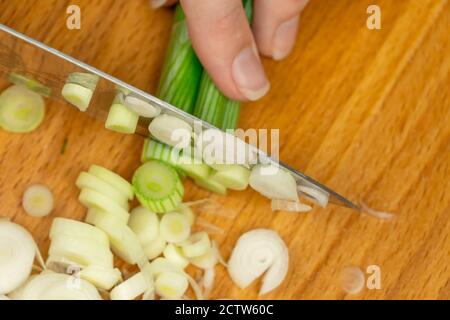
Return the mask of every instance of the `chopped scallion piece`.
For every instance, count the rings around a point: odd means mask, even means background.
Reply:
[[[45,113],[45,106],[43,98],[38,94],[23,87],[15,85],[3,91],[0,96],[0,127],[7,131],[17,133],[26,133],[35,130],[43,121]]]
[[[93,91],[80,85],[72,83],[66,83],[63,88],[61,93],[65,100],[78,108],[82,112],[86,111],[88,108],[93,95]]]
[[[32,91],[45,97],[49,97],[51,93],[51,88],[48,87],[36,80],[31,77],[28,77],[14,72],[9,74],[9,81],[16,85],[22,86]]]
[[[118,97],[116,96],[111,107],[110,108],[107,119],[105,123],[105,128],[113,131],[125,134],[131,134],[135,133],[138,124],[139,116],[135,112],[124,106]]]
[[[52,192],[46,187],[42,185],[37,184],[29,187],[24,193],[22,203],[25,211],[31,216],[38,217],[42,217],[48,215],[53,210],[53,206],[54,202]]]
[[[181,201],[184,194],[184,189],[180,179],[175,169],[160,161],[153,160],[142,165],[135,173],[133,177],[133,187],[138,199],[143,206],[154,212],[162,213],[171,211],[177,208]]]
[[[126,180],[119,175],[103,167],[96,165],[91,165],[89,169],[89,173],[93,174],[116,188],[122,192],[129,200],[132,200],[134,196],[133,189],[132,185]]]

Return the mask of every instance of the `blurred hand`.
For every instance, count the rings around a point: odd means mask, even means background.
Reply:
[[[182,6],[186,15],[187,23],[193,46],[199,58],[211,77],[222,92],[229,97],[238,100],[256,100],[264,96],[269,91],[270,86],[259,57],[259,53],[265,56],[278,60],[285,58],[292,50],[295,44],[300,14],[309,0],[254,0],[254,17],[252,29],[249,26],[241,0],[180,0]],[[155,8],[174,4],[177,0],[151,0],[152,6]]]

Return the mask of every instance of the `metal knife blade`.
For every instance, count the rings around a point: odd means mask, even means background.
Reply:
[[[130,91],[136,97],[160,108],[164,114],[175,116],[193,125],[201,120],[155,97],[89,65],[84,63],[46,45],[14,30],[0,23],[0,78],[10,79],[11,73],[17,74],[32,78],[38,81],[48,88],[50,98],[63,103],[68,104],[61,95],[61,91],[69,74],[75,72],[86,72],[97,75],[100,79],[98,83],[89,107],[86,113],[104,122],[107,117],[109,109],[116,93],[116,88],[120,87]],[[303,185],[320,190],[328,194],[330,202],[339,205],[360,211],[360,207],[312,178],[268,156],[265,152],[258,150],[258,155],[261,162],[277,165],[292,173],[296,180],[298,185]],[[149,120],[141,118],[136,133],[145,137],[149,136],[148,128]],[[203,129],[209,129],[214,127],[202,121]]]

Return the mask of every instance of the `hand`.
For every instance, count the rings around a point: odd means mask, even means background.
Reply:
[[[222,92],[229,97],[238,100],[256,100],[264,96],[269,91],[270,86],[259,57],[259,53],[277,60],[285,58],[292,50],[294,46],[299,23],[299,15],[309,0],[254,0],[254,17],[252,29],[249,25],[242,4],[242,0],[180,0],[182,6],[186,15],[187,23],[193,46],[199,58],[211,77]],[[152,0],[153,7],[158,7],[174,4],[177,0]]]

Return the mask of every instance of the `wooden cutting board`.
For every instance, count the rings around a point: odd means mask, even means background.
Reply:
[[[271,228],[279,232],[289,246],[290,266],[288,275],[280,288],[261,298],[274,299],[450,299],[450,285],[450,0],[357,0],[315,0],[309,5],[302,16],[301,28],[294,54],[281,63],[263,59],[273,87],[270,94],[259,102],[245,104],[240,123],[241,128],[280,128],[281,159],[312,176],[355,201],[363,200],[371,207],[396,213],[394,221],[382,221],[331,205],[326,209],[317,208],[308,214],[272,213],[269,201],[253,191],[232,192],[226,197],[213,196],[187,182],[186,201],[210,197],[222,206],[221,211],[235,213],[235,218],[202,212],[202,218],[223,228],[224,233],[215,235],[226,258],[241,233],[256,228]],[[138,165],[143,138],[118,134],[105,130],[102,124],[64,105],[48,103],[48,112],[42,126],[35,132],[24,135],[10,134],[0,130],[0,214],[26,226],[33,234],[45,255],[49,244],[48,233],[52,218],[58,216],[83,219],[86,210],[77,201],[78,191],[74,184],[78,174],[94,163],[106,166],[129,178]],[[0,0],[0,22],[38,39],[144,90],[154,92],[158,80],[170,30],[172,13],[169,9],[151,11],[147,1],[105,0],[77,0],[83,12],[81,30],[67,30],[66,23],[68,1]],[[22,193],[31,183],[44,183],[54,191],[56,206],[51,216],[42,219],[27,217],[21,206]],[[348,295],[341,289],[340,273],[347,266],[358,266],[364,271],[371,265],[379,266],[381,273],[381,289],[365,288],[359,295]],[[223,267],[217,267],[218,277],[212,298],[257,298],[259,282],[242,291],[234,286]],[[375,3],[382,9],[382,30],[370,30],[366,27],[367,7]],[[59,151],[67,138],[67,145],[64,155]]]

